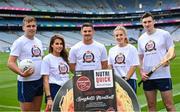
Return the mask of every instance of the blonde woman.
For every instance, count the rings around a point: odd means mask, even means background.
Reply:
[[[109,50],[108,64],[109,68],[113,68],[116,75],[121,77],[127,81],[134,91],[136,93],[137,86],[136,81],[137,77],[136,76],[135,70],[138,65],[139,65],[139,61],[137,49],[132,45],[128,43],[127,30],[122,26],[118,26],[114,29],[113,34],[115,39],[117,43],[117,45],[113,47]]]

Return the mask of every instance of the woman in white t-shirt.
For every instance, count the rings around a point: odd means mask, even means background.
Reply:
[[[68,56],[67,52],[65,48],[65,42],[62,36],[58,35],[55,35],[51,38],[49,48],[49,53],[48,55],[44,57],[41,67],[41,73],[43,76],[43,83],[45,91],[46,97],[46,101],[47,105],[46,106],[46,110],[51,110],[52,104],[53,104],[53,100],[56,94],[60,88],[65,82],[69,80],[69,73]]]
[[[137,79],[135,71],[136,68],[139,64],[138,54],[137,50],[133,45],[129,44],[128,43],[127,32],[125,28],[121,26],[117,26],[114,30],[114,35],[116,42],[117,40],[117,45],[113,47],[109,50],[108,64],[109,68],[113,68],[116,75],[121,77],[127,81],[130,85],[134,91],[135,93],[137,88],[136,79]]]

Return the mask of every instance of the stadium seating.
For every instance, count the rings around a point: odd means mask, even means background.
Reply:
[[[178,0],[150,0],[152,1],[146,0],[91,0],[84,2],[84,0],[50,0],[52,1],[46,0],[4,0],[0,0],[3,2],[0,2],[0,6],[8,6],[19,7],[23,8],[23,7],[32,9],[37,10],[41,10],[58,11],[56,10],[63,11],[74,11],[85,12],[83,11],[90,12],[109,12],[126,11],[145,10],[147,11],[158,8],[165,9],[172,7],[178,7],[180,3],[179,2]],[[139,4],[143,5],[142,6],[142,8],[139,7]]]
[[[44,47],[44,49],[47,49],[49,45],[49,41],[52,36],[56,34],[60,34],[63,35],[64,38],[66,43],[66,47],[70,47],[77,43],[78,42],[82,39],[82,37],[79,31],[45,31],[39,31],[36,36],[41,40],[42,40]],[[0,48],[6,48],[3,51],[13,43],[16,38],[24,34],[22,33],[24,32],[17,31],[19,32],[0,32],[0,42],[3,44],[0,44]],[[107,30],[109,31],[103,30],[101,31],[96,31],[94,38],[95,40],[100,42],[107,46],[111,45],[115,45],[116,42],[115,41],[112,34],[112,30]],[[164,27],[163,28],[171,33],[172,33],[172,38],[173,36],[174,41],[179,41],[180,39],[180,30],[179,28],[170,26],[171,27]],[[139,29],[128,29],[128,38],[132,38],[136,40],[138,39],[138,38],[142,32],[139,31]]]
[[[150,0],[152,1],[144,0],[107,0],[91,0],[87,1],[81,0],[39,0],[40,1],[32,0],[0,0],[0,7],[12,7],[27,8],[33,11],[52,12],[66,12],[64,13],[75,12],[80,14],[84,13],[93,14],[99,13],[100,14],[110,13],[128,12],[132,12],[135,14],[136,11],[141,10],[149,11],[155,9],[167,9],[171,7],[178,7],[180,3],[179,0]],[[129,18],[131,19],[116,19],[107,21],[93,21],[93,24],[100,25],[108,25],[110,24],[115,26],[110,29],[106,30],[106,29],[101,30],[97,30],[94,36],[94,39],[106,45],[114,45],[115,43],[112,33],[113,28],[118,24],[130,24],[131,26],[135,25],[139,25],[139,19],[135,19]],[[48,47],[50,38],[55,34],[59,34],[63,35],[66,42],[66,47],[70,47],[82,39],[80,32],[76,30],[70,31],[63,30],[49,31],[48,30],[44,31],[38,31],[36,36],[43,42],[45,49]],[[63,20],[59,19],[55,20],[42,19],[43,15],[38,22],[38,27],[58,27],[56,26],[68,27],[72,26],[75,27],[79,26],[86,20],[73,21],[73,19],[69,20]],[[16,31],[8,31],[4,32],[0,29],[0,48],[3,48],[5,52],[14,41],[16,39],[24,33],[20,30]],[[13,18],[6,19],[0,17],[0,26],[21,26],[22,22],[21,18],[11,19]],[[176,41],[180,41],[179,26],[169,26],[165,27],[163,26],[162,28],[172,33],[173,39]],[[128,37],[136,40],[138,39],[142,32],[139,29],[139,27],[128,28]],[[179,19],[179,16],[164,18],[158,18],[157,21],[161,23],[162,20],[167,22],[172,21]],[[73,16],[70,18],[79,18]],[[87,19],[91,17],[83,17]],[[49,18],[55,16],[48,16]],[[103,17],[99,16],[98,19]],[[139,6],[141,3],[142,7]],[[111,16],[112,19],[115,17]],[[118,18],[123,18],[122,16]],[[139,15],[135,15],[135,17],[137,16]],[[62,16],[57,16],[60,17]]]
[[[11,32],[0,32],[0,40],[4,40],[2,41],[12,44],[14,41],[15,40],[17,39],[17,35],[15,35]]]

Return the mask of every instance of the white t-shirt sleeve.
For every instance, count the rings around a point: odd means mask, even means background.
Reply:
[[[132,66],[139,65],[140,64],[139,61],[138,52],[136,48],[134,47],[130,48],[132,49],[131,52]]]
[[[165,38],[166,43],[166,47],[167,51],[170,47],[174,47],[174,45],[172,37],[168,31],[166,34],[165,32],[165,36],[166,40]]]
[[[140,41],[142,40],[138,39],[138,54],[143,54],[143,50],[141,48],[140,42],[141,43]],[[141,38],[141,37],[140,36],[140,38]]]
[[[107,59],[107,52],[105,46],[102,47],[102,48],[101,61],[106,61]]]
[[[112,65],[113,61],[112,60],[111,53],[112,53],[110,48],[108,58],[108,65]]]
[[[76,63],[76,53],[77,53],[75,48],[72,47],[69,52],[69,63]]]
[[[41,64],[41,75],[49,75],[50,71],[50,63],[47,57],[44,57],[44,58]]]
[[[11,48],[11,52],[10,55],[16,56],[20,56],[22,46],[21,48],[21,46],[20,41],[16,40],[13,44]]]
[[[42,51],[41,54],[41,56],[44,56],[43,47],[42,42],[40,42],[41,44],[40,43],[41,47],[40,45]]]

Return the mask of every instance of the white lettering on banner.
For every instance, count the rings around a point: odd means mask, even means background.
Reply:
[[[111,95],[99,96],[100,95],[96,96],[96,100],[98,101],[101,100],[114,99],[114,95]]]
[[[82,97],[81,96],[77,98],[76,101],[78,102],[82,102],[91,101],[95,100],[95,96],[92,96]]]

